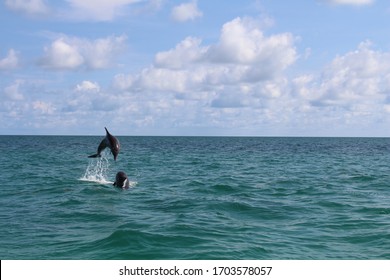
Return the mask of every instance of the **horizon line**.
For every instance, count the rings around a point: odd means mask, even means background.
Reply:
[[[114,135],[117,137],[192,137],[197,138],[195,137],[226,138],[390,138],[390,136],[337,136],[332,135],[326,136],[304,135],[306,136],[300,135],[159,135]],[[11,136],[28,136],[49,137],[92,137],[105,136],[102,134],[0,134],[0,137]]]

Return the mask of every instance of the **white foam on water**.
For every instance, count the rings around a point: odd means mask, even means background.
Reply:
[[[132,188],[136,186],[137,185],[137,181],[130,181],[129,179],[129,188]]]
[[[95,158],[90,160],[88,165],[84,174],[79,180],[84,181],[94,182],[102,184],[112,184],[113,182],[108,180],[107,178],[107,174],[110,166],[109,161],[107,155],[107,153],[102,153],[102,156],[99,158]]]

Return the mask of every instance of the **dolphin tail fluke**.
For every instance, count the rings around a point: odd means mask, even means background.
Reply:
[[[99,154],[96,154],[88,156],[88,158],[92,158],[101,157],[101,155]]]

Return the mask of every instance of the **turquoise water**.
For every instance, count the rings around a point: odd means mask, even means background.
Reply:
[[[122,148],[116,163],[108,152],[100,159],[86,158],[94,153],[102,137],[45,136],[0,136],[0,259],[390,259],[390,138],[265,138],[193,137],[119,137]],[[132,187],[128,190],[115,189],[112,185],[116,172],[122,170],[129,175]]]

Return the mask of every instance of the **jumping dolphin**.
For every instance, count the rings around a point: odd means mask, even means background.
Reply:
[[[115,186],[120,188],[127,189],[129,188],[129,181],[127,176],[125,172],[120,171],[116,174],[116,178],[114,183],[112,184]]]
[[[120,144],[117,138],[110,134],[106,127],[105,128],[106,132],[106,136],[105,137],[101,142],[98,147],[97,152],[96,154],[89,156],[90,158],[101,157],[101,153],[106,147],[110,148],[112,154],[113,154],[115,162],[118,155],[120,148]]]

